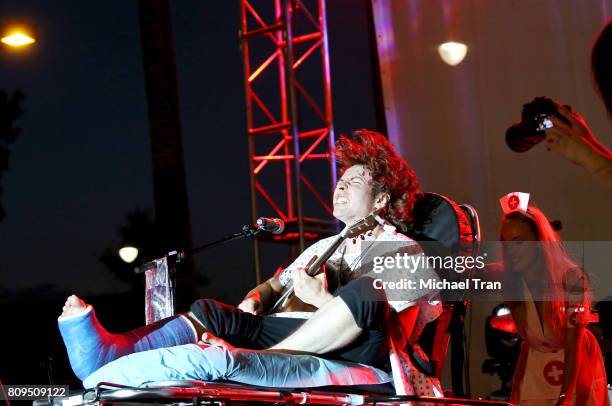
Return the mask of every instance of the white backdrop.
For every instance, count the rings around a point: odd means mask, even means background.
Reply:
[[[511,191],[530,192],[534,201],[553,219],[563,220],[562,236],[567,240],[612,240],[612,193],[592,179],[585,171],[546,149],[543,144],[523,154],[514,153],[506,146],[504,136],[509,125],[519,118],[522,105],[537,96],[547,96],[569,104],[584,116],[594,132],[608,147],[612,146],[612,126],[594,89],[589,71],[590,47],[598,32],[612,15],[612,0],[372,0],[389,138],[417,173],[423,190],[445,194],[458,202],[467,202],[476,207],[480,215],[485,239],[496,240],[501,212],[497,198]],[[497,388],[497,382],[482,375],[480,371],[484,357],[483,317],[491,308],[483,306],[474,311],[471,335],[471,371],[473,395],[485,395]],[[465,61],[454,67],[446,65],[438,56],[437,45],[450,40],[466,43],[469,48]]]

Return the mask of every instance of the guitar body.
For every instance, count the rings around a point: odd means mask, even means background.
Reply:
[[[342,272],[338,269],[327,264],[320,269],[324,269],[328,291],[333,294],[340,286],[346,283],[348,276],[340,273]],[[277,312],[314,312],[318,309],[315,306],[305,303],[294,294],[290,294],[287,298],[283,305]],[[285,288],[281,294],[281,296],[286,293],[289,289]],[[317,274],[321,272],[320,270]]]
[[[350,227],[348,226],[336,237],[324,253],[319,256],[315,255],[305,267],[309,276],[316,276],[325,266],[326,262],[347,238],[352,238],[373,229],[379,224],[383,224],[383,220],[379,218],[377,213],[371,213],[371,214]],[[316,307],[305,303],[295,296],[293,285],[286,288],[271,308],[268,313],[269,314],[293,311],[317,311]],[[333,277],[326,273],[326,277],[328,281],[328,288],[331,293],[339,287],[340,276],[334,268]]]

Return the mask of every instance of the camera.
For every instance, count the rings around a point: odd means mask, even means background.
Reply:
[[[532,101],[524,105],[521,114],[521,121],[512,125],[506,132],[506,142],[510,149],[519,153],[526,152],[545,138],[545,131],[553,126],[550,116],[555,116],[565,121],[563,117],[559,115],[557,108],[553,100],[546,97],[537,97]]]

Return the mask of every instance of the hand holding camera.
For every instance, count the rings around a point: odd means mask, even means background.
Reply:
[[[580,165],[587,167],[603,158],[611,159],[612,155],[608,149],[595,137],[583,118],[580,114],[574,112],[568,107],[557,103],[558,114],[565,120],[561,120],[553,115],[550,119],[554,127],[546,130],[546,138],[547,148],[557,152],[573,162]]]
[[[506,143],[513,151],[521,153],[527,151],[537,144],[543,141],[546,136],[546,130],[552,128],[554,124],[550,118],[555,117],[566,121],[558,112],[557,105],[553,100],[545,97],[536,97],[534,100],[524,105],[521,114],[521,120],[507,129],[506,136]]]
[[[536,97],[533,101],[524,105],[521,115],[521,120],[510,127],[506,133],[506,143],[513,151],[521,153],[527,151],[540,142],[546,140],[547,149],[555,151],[569,160],[583,167],[612,188],[612,154],[593,134],[581,115],[573,111],[570,106],[561,104],[545,97]]]

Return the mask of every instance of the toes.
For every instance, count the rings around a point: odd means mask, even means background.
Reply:
[[[87,306],[85,302],[77,296],[76,295],[73,295],[69,296],[66,302],[67,307],[79,308],[83,308]]]
[[[62,309],[62,313],[59,317],[65,317],[80,313],[82,311],[87,308],[87,304],[76,295],[69,295]]]

